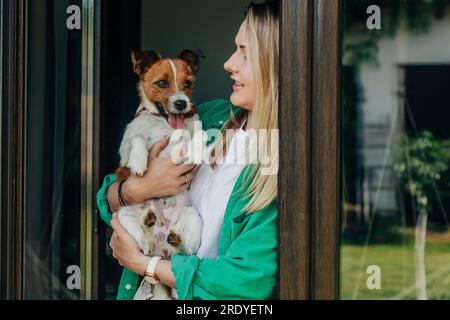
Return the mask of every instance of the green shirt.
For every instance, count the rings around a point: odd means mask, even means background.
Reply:
[[[234,187],[225,211],[219,241],[217,258],[213,259],[179,254],[172,255],[172,270],[175,276],[177,292],[179,300],[196,299],[274,299],[276,286],[277,260],[277,205],[275,200],[267,207],[252,214],[246,214],[241,211],[249,200],[236,192],[242,185],[248,172],[245,168],[240,175]],[[197,111],[202,122],[204,131],[212,128],[221,129],[222,125],[230,116],[230,101],[224,100],[214,100],[197,106]],[[133,298],[138,286],[139,276],[128,269],[124,268],[118,291],[117,300],[129,300]],[[114,174],[105,177],[103,184],[97,194],[97,201],[102,219],[110,226],[111,214],[107,200],[107,189],[116,179]],[[239,112],[239,107],[232,107],[234,113]]]

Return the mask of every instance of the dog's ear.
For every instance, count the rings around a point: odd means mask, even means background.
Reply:
[[[198,71],[200,66],[199,59],[199,54],[198,54],[191,50],[186,49],[181,52],[178,56],[178,58],[186,62],[189,66],[194,74],[197,74]]]
[[[133,66],[133,71],[138,75],[141,77],[154,63],[160,59],[162,58],[160,56],[157,52],[153,51],[132,51],[131,54],[131,58]]]

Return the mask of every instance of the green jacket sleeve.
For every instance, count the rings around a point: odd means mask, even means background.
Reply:
[[[196,256],[173,255],[172,260],[172,270],[175,276],[176,286],[180,300],[201,299],[242,299],[246,300],[273,299],[275,295],[277,264],[277,215],[276,202],[274,201],[269,207],[245,217],[239,216],[230,221],[231,225],[231,236],[234,240],[223,255],[219,255],[216,259],[205,258],[201,259]]]
[[[117,180],[115,174],[111,174],[104,177],[103,183],[101,187],[97,193],[97,206],[98,206],[101,218],[110,226],[110,221],[112,217],[112,215],[110,211],[109,205],[107,197],[107,193],[109,186]]]

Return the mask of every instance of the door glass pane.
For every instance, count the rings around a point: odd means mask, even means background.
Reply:
[[[450,1],[377,1],[343,0],[342,123],[342,232],[340,291],[342,299],[450,299],[450,232],[449,228],[450,210],[450,102]],[[369,8],[367,7],[378,2],[378,7]],[[378,17],[381,29],[376,29]]]
[[[66,26],[66,8],[71,4],[81,5],[81,1],[49,0],[27,0],[26,50],[25,127],[25,173],[24,270],[23,279],[24,299],[79,299],[81,290],[66,284],[69,276],[74,273],[74,269],[80,265],[80,129],[81,30],[68,30]],[[77,283],[72,280],[71,284]]]

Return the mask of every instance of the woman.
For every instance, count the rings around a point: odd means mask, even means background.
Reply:
[[[117,194],[118,185],[113,175],[107,176],[97,196],[102,217],[113,227],[114,231],[110,244],[114,256],[125,269],[119,287],[118,299],[132,299],[136,290],[139,275],[144,275],[150,264],[160,282],[175,289],[179,299],[272,299],[275,295],[277,263],[277,208],[276,204],[277,186],[277,174],[261,175],[261,164],[244,165],[235,163],[231,165],[212,163],[203,163],[195,174],[191,165],[176,166],[168,159],[156,157],[167,144],[167,139],[155,145],[150,152],[148,170],[143,177],[130,177],[123,186],[123,195],[127,203],[138,203],[150,198],[173,195],[190,187],[190,196],[193,205],[200,213],[204,222],[200,249],[195,256],[173,255],[171,261],[145,256],[139,249],[135,241],[119,223],[115,213],[111,219],[109,212],[115,212],[120,207]],[[276,2],[268,1],[261,4],[251,4],[235,40],[237,49],[224,66],[234,80],[233,91],[229,101],[217,100],[199,105],[197,110],[205,130],[212,128],[237,129],[231,139],[223,135],[218,141],[225,141],[226,147],[222,154],[226,162],[229,157],[240,158],[245,150],[240,149],[249,129],[278,129],[278,6]],[[278,143],[270,135],[269,145]],[[216,155],[211,151],[211,160]]]

